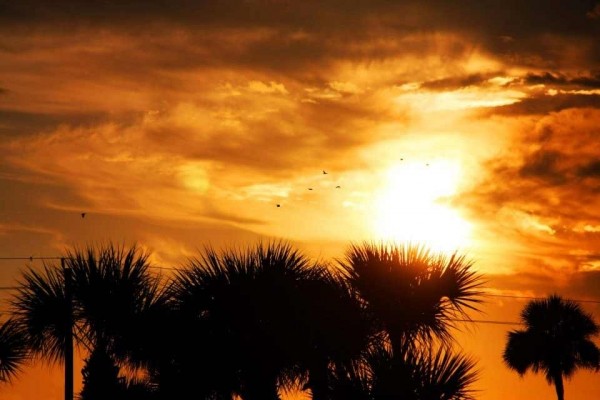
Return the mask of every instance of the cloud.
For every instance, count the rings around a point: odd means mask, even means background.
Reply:
[[[524,246],[519,249],[512,264],[515,269],[530,268],[535,269],[543,262],[552,267],[554,271],[570,272],[585,268],[590,261],[580,256],[580,252],[591,253],[600,246],[600,235],[582,227],[600,225],[600,218],[595,211],[599,206],[597,165],[600,148],[597,138],[600,133],[596,122],[600,116],[600,109],[572,109],[549,114],[536,121],[522,120],[520,129],[515,131],[514,143],[487,164],[488,177],[476,183],[470,193],[461,198],[462,205],[476,218],[501,237]]]
[[[598,221],[578,201],[596,202],[592,194],[597,180],[593,122],[598,120],[599,25],[586,15],[596,9],[591,3],[550,0],[542,10],[536,2],[508,1],[470,2],[332,0],[324,2],[258,1],[211,2],[207,1],[147,2],[128,0],[120,3],[62,0],[51,3],[25,0],[4,4],[0,19],[1,72],[10,78],[9,92],[0,96],[2,148],[8,155],[1,166],[23,178],[49,181],[76,193],[75,200],[47,202],[56,209],[73,210],[84,203],[105,213],[131,217],[144,215],[171,221],[211,219],[257,231],[276,221],[267,208],[283,192],[285,200],[305,199],[293,189],[306,183],[311,173],[326,168],[346,173],[353,170],[388,167],[391,159],[370,154],[379,146],[406,153],[404,138],[430,137],[434,143],[454,134],[461,143],[493,144],[500,153],[513,139],[512,153],[478,167],[490,170],[490,177],[464,199],[471,213],[478,219],[500,216],[505,224],[493,227],[515,240],[520,235],[552,249],[563,249],[574,226],[598,226]],[[496,149],[466,150],[469,159]],[[432,144],[429,155],[446,150]],[[547,141],[531,139],[550,131]]]
[[[477,50],[489,54],[507,64],[540,67],[576,66],[580,69],[591,69],[597,62],[600,55],[600,44],[595,40],[600,30],[597,24],[585,16],[595,8],[583,2],[548,1],[541,10],[537,3],[517,1],[495,1],[478,4],[465,0],[453,2],[411,1],[399,2],[354,0],[299,3],[288,1],[267,2],[239,0],[225,3],[204,1],[146,2],[131,0],[117,4],[97,1],[83,3],[75,0],[55,1],[51,6],[40,0],[27,0],[4,4],[1,19],[6,39],[2,43],[2,49],[20,50],[30,35],[52,38],[65,31],[68,42],[93,43],[93,38],[101,32],[121,39],[110,42],[112,53],[107,63],[131,65],[132,57],[150,58],[157,53],[162,54],[162,68],[202,66],[237,65],[241,67],[259,67],[272,72],[288,71],[300,76],[304,73],[310,76],[314,65],[330,66],[342,60],[381,61],[402,55],[426,56],[434,52],[448,60],[456,60]],[[122,57],[116,57],[123,42],[140,42]],[[440,41],[439,37],[453,37],[457,40]],[[94,57],[94,46],[87,55]]]
[[[0,166],[5,170],[19,171],[20,179],[37,179],[43,177],[56,185],[65,185],[80,197],[67,203],[55,197],[46,206],[73,212],[87,207],[101,213],[125,216],[145,216],[159,220],[211,220],[257,229],[269,221],[256,209],[264,206],[265,200],[275,203],[281,200],[265,191],[257,193],[249,188],[290,185],[306,173],[345,164],[363,144],[385,139],[372,133],[371,128],[377,125],[379,117],[398,115],[385,110],[379,113],[380,100],[370,102],[368,107],[360,106],[362,100],[352,97],[332,100],[320,99],[317,105],[302,102],[303,91],[272,81],[268,85],[262,81],[252,80],[243,83],[218,85],[203,93],[202,99],[194,103],[182,103],[122,119],[96,121],[53,127],[53,120],[41,115],[32,115],[43,129],[24,136],[15,134],[16,123],[12,123],[12,137],[0,145],[7,155]],[[355,94],[372,98],[373,93]],[[32,130],[39,129],[35,124],[29,126]],[[328,90],[328,85],[318,90]]]
[[[600,95],[596,94],[561,94],[554,95],[540,94],[526,98],[514,103],[481,110],[482,114],[487,115],[521,116],[530,115],[543,115],[564,110],[580,108],[600,108]]]
[[[587,164],[580,166],[577,170],[577,174],[579,177],[600,179],[600,160],[595,160],[587,163]]]
[[[600,18],[600,4],[596,4],[593,9],[589,11],[586,15],[588,18],[592,19],[596,19]]]
[[[554,73],[546,72],[542,74],[531,73],[526,75],[523,80],[525,84],[532,84],[536,85],[539,84],[559,86],[568,86],[588,88],[600,88],[600,74],[584,76],[569,77],[560,73]]]
[[[473,86],[480,86],[486,83],[492,78],[502,74],[492,74],[494,73],[484,74],[476,73],[463,76],[455,76],[439,79],[424,82],[419,86],[424,89],[440,91],[461,89]]]

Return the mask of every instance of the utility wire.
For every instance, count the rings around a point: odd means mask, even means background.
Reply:
[[[485,293],[484,296],[493,297],[507,298],[518,299],[524,299],[543,300],[546,298],[544,297],[527,296],[513,295],[509,295],[491,294]],[[593,300],[573,299],[568,299],[576,302],[585,303],[589,303],[600,304],[600,300]]]
[[[485,324],[506,325],[523,325],[523,323],[521,322],[512,321],[490,320],[467,319],[466,319],[450,319],[450,321],[455,322],[475,323],[476,324]]]
[[[69,257],[45,256],[31,256],[29,257],[0,257],[0,261],[19,260],[27,260],[31,261],[36,260],[53,260],[70,259]]]

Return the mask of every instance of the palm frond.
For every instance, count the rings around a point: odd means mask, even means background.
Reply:
[[[62,362],[66,340],[71,324],[70,309],[65,290],[63,271],[53,266],[45,265],[41,272],[30,268],[25,271],[19,281],[17,292],[11,300],[11,310],[15,320],[24,330],[27,337],[27,341],[32,350],[51,362]]]
[[[474,391],[471,387],[477,378],[478,374],[475,368],[475,364],[474,360],[466,356],[459,354],[454,354],[447,349],[441,349],[432,355],[428,352],[421,352],[416,359],[415,368],[417,372],[415,381],[419,384],[417,399],[474,400]]]
[[[373,314],[391,334],[393,340],[426,343],[436,338],[450,343],[452,339],[449,329],[454,326],[453,321],[457,315],[468,318],[467,312],[478,308],[482,293],[480,289],[483,283],[482,276],[473,270],[473,263],[460,255],[454,254],[449,257],[443,254],[433,252],[425,246],[411,243],[399,245],[381,242],[377,244],[371,243],[352,245],[346,254],[346,258],[340,262],[341,268],[349,282],[354,286]]]
[[[21,369],[23,362],[26,361],[29,355],[27,344],[26,335],[21,326],[14,320],[9,319],[0,325],[0,381],[5,382],[10,381]]]

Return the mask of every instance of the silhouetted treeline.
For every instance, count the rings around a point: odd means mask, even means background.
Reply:
[[[476,374],[473,360],[453,350],[452,328],[456,320],[468,318],[466,313],[480,305],[482,280],[470,261],[459,255],[437,254],[420,245],[365,244],[350,246],[344,259],[329,263],[313,261],[286,242],[260,243],[250,248],[219,251],[208,248],[172,274],[156,274],[147,254],[136,247],[126,248],[113,245],[67,251],[64,268],[48,265],[40,270],[29,268],[20,277],[17,292],[11,300],[12,316],[0,329],[0,379],[6,380],[15,373],[22,361],[31,356],[61,363],[70,329],[76,345],[88,355],[82,373],[84,382],[81,399],[211,399],[278,400],[282,390],[305,390],[318,400],[364,400],[397,399],[415,400],[470,399]]]

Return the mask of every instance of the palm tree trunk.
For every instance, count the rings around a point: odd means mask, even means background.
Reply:
[[[321,360],[321,362],[317,362],[309,372],[309,379],[308,386],[311,390],[313,400],[326,400],[329,398],[328,381],[328,364],[327,360]]]
[[[277,380],[275,377],[271,378],[266,378],[257,374],[250,374],[255,376],[253,376],[248,379],[245,389],[242,390],[241,397],[245,400],[280,400],[277,388]]]
[[[67,316],[65,329],[64,358],[65,365],[64,370],[65,375],[64,380],[64,400],[73,400],[74,394],[74,363],[73,359],[74,355],[73,338],[73,307],[72,278],[72,272],[71,268],[65,266],[65,258],[61,258],[61,267],[64,272],[64,289],[66,304],[66,316]]]
[[[558,400],[564,400],[564,388],[562,374],[560,373],[556,373],[553,378]]]

